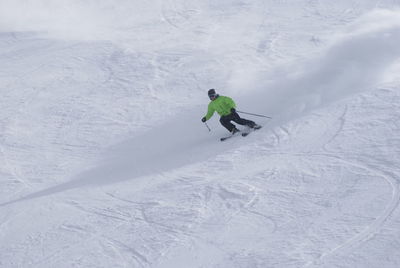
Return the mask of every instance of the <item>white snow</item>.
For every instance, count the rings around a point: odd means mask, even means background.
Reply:
[[[2,0],[0,6],[0,267],[283,267],[400,267],[400,45],[400,0],[296,0],[240,0],[90,1]],[[209,122],[211,133],[200,121],[207,110],[209,87],[234,98],[239,110],[273,116],[272,120],[242,115],[263,125],[262,129],[245,138],[239,137],[220,143],[219,138],[228,134],[220,125],[216,114]]]

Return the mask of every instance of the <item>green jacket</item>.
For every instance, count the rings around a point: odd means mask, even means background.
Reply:
[[[210,102],[208,106],[208,111],[205,117],[207,121],[208,120],[212,117],[215,111],[221,116],[225,116],[231,114],[231,108],[236,108],[236,104],[235,103],[230,97],[222,96],[218,96],[218,97]]]

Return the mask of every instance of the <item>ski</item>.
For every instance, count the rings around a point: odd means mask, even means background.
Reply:
[[[242,132],[239,132],[241,131],[235,133],[235,134],[228,136],[220,138],[220,141],[224,141],[233,137],[239,136],[237,135]]]
[[[233,137],[238,136],[239,132],[243,138],[244,137],[245,137],[250,134],[250,133],[259,129],[263,127],[259,125],[258,124],[255,128],[251,128],[244,132],[245,131],[240,131],[232,135],[220,138],[220,141],[224,141]]]

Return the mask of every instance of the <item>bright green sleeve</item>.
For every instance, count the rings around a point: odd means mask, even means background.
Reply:
[[[206,120],[209,120],[213,115],[215,111],[215,109],[212,104],[211,102],[208,106],[208,111],[205,117],[206,117]]]
[[[226,104],[227,104],[229,108],[236,108],[236,105],[232,98],[228,97],[225,98]]]

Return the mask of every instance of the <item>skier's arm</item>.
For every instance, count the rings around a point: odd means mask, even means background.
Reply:
[[[208,107],[208,111],[205,117],[207,121],[208,120],[213,116],[213,115],[215,111],[214,107],[211,105],[211,102]]]
[[[231,110],[236,108],[236,105],[232,98],[228,97],[226,97],[225,102],[226,104]]]

